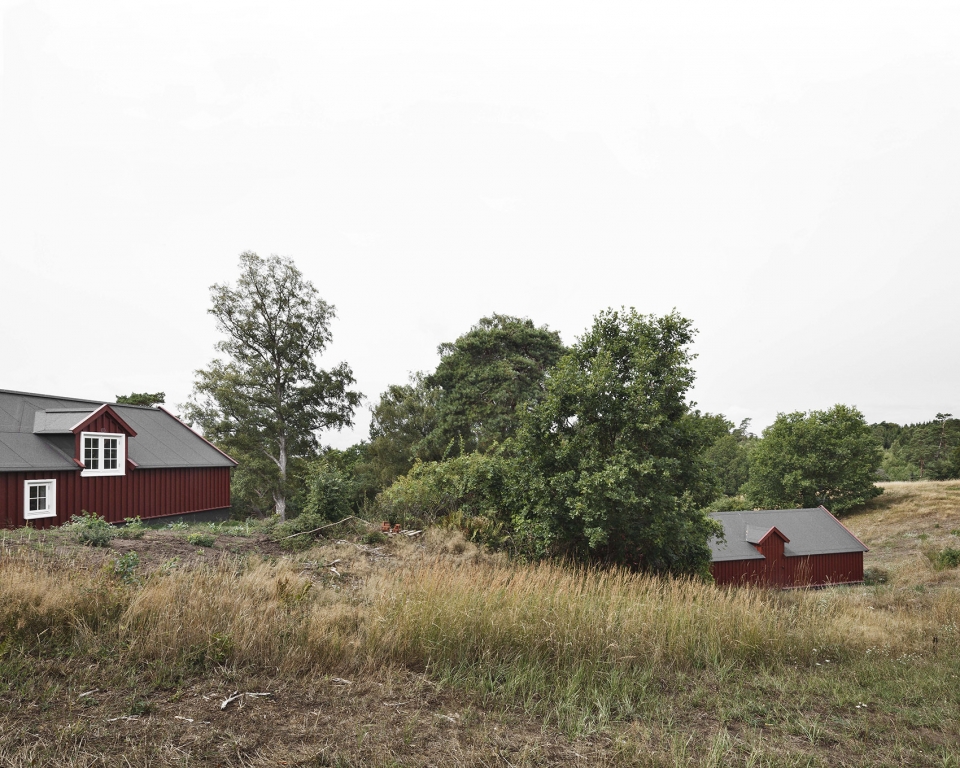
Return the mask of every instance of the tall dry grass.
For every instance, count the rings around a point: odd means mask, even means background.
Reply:
[[[70,559],[62,559],[53,569],[47,559],[34,552],[23,556],[0,555],[0,640],[18,639],[22,642],[80,646],[84,640],[115,627],[124,607],[124,596],[99,574],[80,567]]]
[[[847,588],[782,593],[759,589],[729,589],[689,580],[667,580],[615,570],[576,569],[554,564],[453,564],[442,558],[370,577],[362,589],[338,591],[317,585],[290,560],[246,563],[229,559],[212,566],[154,574],[138,585],[125,585],[94,571],[53,568],[40,557],[0,558],[0,628],[24,641],[37,637],[73,643],[110,642],[131,659],[154,659],[169,663],[233,663],[323,669],[357,669],[390,664],[417,668],[524,667],[547,673],[610,669],[623,673],[641,669],[809,662],[825,649],[839,657],[881,647],[900,654],[925,649],[934,634],[944,650],[957,649],[960,595],[955,589],[908,595],[885,588]]]
[[[671,580],[615,569],[570,568],[550,562],[523,566],[506,563],[452,568],[440,557],[370,582],[372,625],[366,630],[376,646],[393,654],[397,661],[409,662],[451,654],[482,659],[497,655],[553,659],[558,665],[588,657],[619,664],[637,659],[642,664],[704,664],[717,660],[742,662],[809,661],[811,648],[832,646],[857,653],[881,640],[892,648],[908,652],[923,646],[932,630],[951,636],[950,627],[960,619],[960,593],[954,590],[904,595],[885,587],[841,587],[819,590],[779,591],[755,588],[723,588],[696,580]]]

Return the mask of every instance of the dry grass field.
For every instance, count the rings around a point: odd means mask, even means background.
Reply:
[[[930,586],[938,584],[960,587],[960,569],[935,570],[931,556],[946,548],[960,548],[960,481],[918,483],[896,482],[880,484],[885,491],[863,511],[843,520],[871,550],[865,557],[865,566],[888,570],[895,583]]]
[[[886,484],[883,497],[844,521],[870,548],[865,565],[881,582],[858,587],[782,592],[653,579],[629,573],[519,564],[485,553],[449,530],[370,543],[359,531],[291,555],[257,530],[211,529],[212,548],[189,546],[185,531],[161,530],[99,550],[79,546],[67,532],[7,531],[0,543],[0,766],[427,766],[702,766],[960,766],[960,594],[957,568],[937,568],[937,552],[960,546],[960,483]]]

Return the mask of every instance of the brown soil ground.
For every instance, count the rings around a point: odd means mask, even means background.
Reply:
[[[487,714],[481,703],[461,694],[438,690],[427,678],[412,672],[382,673],[347,682],[331,677],[296,680],[261,673],[249,675],[229,670],[195,679],[176,689],[135,692],[125,686],[117,691],[98,683],[94,669],[86,672],[52,661],[47,674],[64,677],[71,682],[38,706],[24,702],[19,717],[8,710],[0,716],[0,737],[5,755],[19,754],[18,765],[325,766],[599,765],[610,757],[610,739],[569,740],[520,713]],[[223,702],[234,695],[239,697],[222,709]]]

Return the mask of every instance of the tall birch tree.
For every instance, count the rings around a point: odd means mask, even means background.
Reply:
[[[225,337],[215,345],[221,357],[212,361],[207,369],[197,371],[193,397],[184,407],[185,416],[203,429],[205,435],[226,451],[257,458],[259,482],[270,487],[258,489],[262,495],[272,495],[275,510],[282,520],[287,517],[288,471],[291,458],[310,456],[317,451],[321,430],[349,426],[363,395],[349,388],[355,381],[346,362],[326,370],[318,367],[317,360],[332,339],[329,326],[335,315],[335,308],[323,300],[290,259],[273,256],[265,259],[250,251],[240,254],[240,276],[235,286],[225,283],[211,286],[211,313]]]

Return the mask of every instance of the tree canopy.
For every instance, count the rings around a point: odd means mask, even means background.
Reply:
[[[935,420],[903,426],[886,422],[871,425],[874,436],[884,450],[880,476],[886,480],[950,479],[960,477],[960,419],[953,418],[951,413],[938,413]]]
[[[433,461],[443,457],[444,443],[438,431],[438,404],[440,390],[427,386],[424,382],[424,374],[418,372],[410,376],[409,383],[404,385],[392,385],[382,394],[378,403],[371,409],[370,442],[366,449],[366,459],[381,487],[386,487],[396,478],[407,473],[416,460]]]
[[[369,444],[365,447],[364,471],[377,478],[382,489],[409,471],[417,460],[427,463],[478,451],[486,452],[515,432],[518,423],[517,406],[541,396],[546,371],[557,362],[564,349],[558,334],[543,326],[538,328],[530,319],[494,314],[482,319],[454,341],[441,344],[438,349],[441,359],[434,373],[413,373],[407,384],[389,386],[372,409]]]
[[[435,371],[424,380],[425,386],[440,389],[437,405],[437,441],[452,447],[453,452],[478,450],[486,452],[495,442],[501,442],[515,431],[517,406],[537,397],[542,391],[542,384],[546,371],[556,363],[565,350],[558,333],[543,326],[538,328],[530,319],[495,314],[483,318],[466,333],[453,342],[441,344],[438,349],[441,359]]]
[[[641,315],[633,309],[603,312],[547,377],[544,396],[522,413],[519,431],[505,449],[513,456],[512,503],[517,538],[528,552],[621,563],[656,572],[707,574],[711,560],[707,541],[719,528],[701,510],[716,495],[716,484],[701,455],[710,441],[709,432],[691,416],[686,395],[694,379],[688,347],[694,334],[690,321],[674,312],[662,317]]]
[[[132,393],[129,395],[116,395],[116,404],[124,404],[149,407],[165,403],[165,392],[158,392],[156,393]]]
[[[743,419],[738,427],[723,417],[711,417],[720,420],[721,429],[717,431],[711,445],[707,449],[704,456],[708,464],[712,466],[720,487],[721,493],[727,497],[736,497],[749,478],[750,452],[757,442],[756,436],[749,432],[750,419]]]
[[[224,357],[213,360],[207,369],[197,371],[193,397],[183,410],[189,419],[201,426],[205,434],[231,453],[259,457],[250,464],[260,476],[259,491],[267,481],[277,514],[286,517],[288,466],[291,458],[316,454],[319,430],[348,426],[362,396],[349,388],[354,382],[351,369],[344,362],[328,370],[317,368],[316,359],[331,341],[330,322],[335,316],[334,307],[320,298],[317,291],[290,259],[273,256],[265,259],[250,251],[240,255],[240,276],[235,286],[217,283],[211,287],[212,307],[208,310],[216,319],[218,329],[226,335],[215,347]],[[241,462],[238,481],[242,483],[245,462]]]
[[[745,489],[749,500],[755,507],[774,508],[807,508],[822,505],[838,515],[863,504],[883,491],[874,484],[881,461],[881,450],[859,409],[839,404],[828,410],[779,414],[773,424],[764,431],[751,456],[750,477]]]

